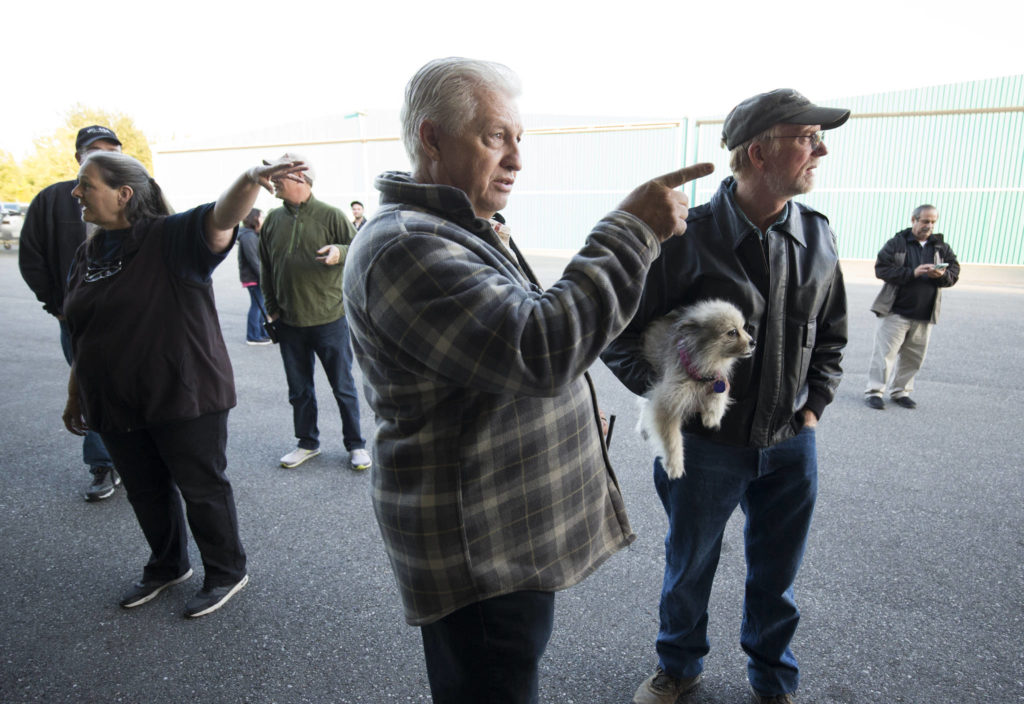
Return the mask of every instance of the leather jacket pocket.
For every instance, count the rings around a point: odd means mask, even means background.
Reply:
[[[799,375],[795,389],[803,389],[806,384],[813,351],[816,343],[817,321],[815,318],[804,323],[800,328],[799,334],[800,344],[799,357],[800,355]]]

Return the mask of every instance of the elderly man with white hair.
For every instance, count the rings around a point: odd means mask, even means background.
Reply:
[[[355,353],[368,386],[368,401],[377,416],[373,503],[410,625],[420,625],[434,702],[534,702],[538,696],[538,665],[552,630],[553,592],[576,584],[634,538],[603,441],[596,397],[586,370],[633,316],[648,268],[660,252],[660,242],[684,231],[688,200],[675,186],[711,172],[710,164],[692,166],[643,184],[596,225],[555,286],[543,291],[513,241],[495,231],[496,213],[506,206],[522,164],[519,145],[523,130],[516,104],[518,80],[510,70],[498,64],[449,57],[427,63],[408,83],[402,114],[404,140],[414,173],[387,172],[376,179],[382,205],[350,247],[343,282]]]

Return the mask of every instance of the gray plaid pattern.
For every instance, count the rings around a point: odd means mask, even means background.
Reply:
[[[367,398],[377,417],[376,460],[373,471],[373,503],[410,625],[424,625],[473,602],[519,590],[558,590],[576,584],[634,538],[600,434],[595,393],[586,371],[634,315],[648,268],[661,249],[650,229],[629,214],[615,211],[601,220],[555,286],[544,292],[503,248],[485,220],[476,218],[464,193],[454,188],[414,183],[408,174],[389,172],[377,179],[383,206],[353,240],[345,266],[344,289],[353,345],[367,385]]]

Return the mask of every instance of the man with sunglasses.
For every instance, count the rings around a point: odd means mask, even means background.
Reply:
[[[818,485],[814,428],[842,378],[840,364],[847,333],[845,292],[833,233],[825,216],[790,199],[811,190],[820,160],[828,153],[820,131],[839,127],[849,118],[849,110],[818,107],[796,91],[785,89],[753,96],[734,107],[723,124],[723,146],[730,150],[730,175],[708,202],[689,211],[686,236],[666,242],[649,272],[637,314],[621,336],[607,348],[601,357],[631,391],[643,395],[655,381],[653,370],[643,359],[640,340],[647,324],[677,307],[712,298],[726,299],[741,309],[756,343],[755,355],[738,363],[727,390],[733,401],[718,429],[704,428],[699,418],[684,425],[685,476],[670,481],[659,458],[654,459],[654,483],[669,520],[655,672],[634,693],[636,704],[671,704],[698,685],[710,644],[707,637],[708,603],[727,522],[738,505],[745,514],[746,589],[741,636],[754,702],[792,702],[799,680],[797,662],[789,646],[799,618],[792,590],[806,542]]]
[[[82,208],[71,194],[77,183],[77,178],[49,185],[33,199],[26,216],[19,243],[19,266],[23,278],[42,304],[44,309],[59,321],[61,345],[66,359],[71,364],[71,343],[63,312],[65,288],[71,262],[77,249],[86,238],[86,225],[82,218]],[[113,495],[120,479],[112,465],[112,461],[99,435],[89,430],[83,438],[83,460],[90,469],[92,480],[85,493],[86,500],[92,502],[103,500]],[[122,146],[114,131],[105,126],[93,125],[78,130],[75,146],[75,159],[80,165],[87,154],[99,150],[120,152]]]

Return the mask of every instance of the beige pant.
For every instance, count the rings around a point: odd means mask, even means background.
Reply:
[[[896,314],[889,314],[880,318],[877,325],[872,356],[868,373],[868,382],[865,395],[883,396],[888,382],[891,398],[897,398],[911,395],[914,379],[924,360],[928,345],[932,326],[929,322],[909,319]]]

